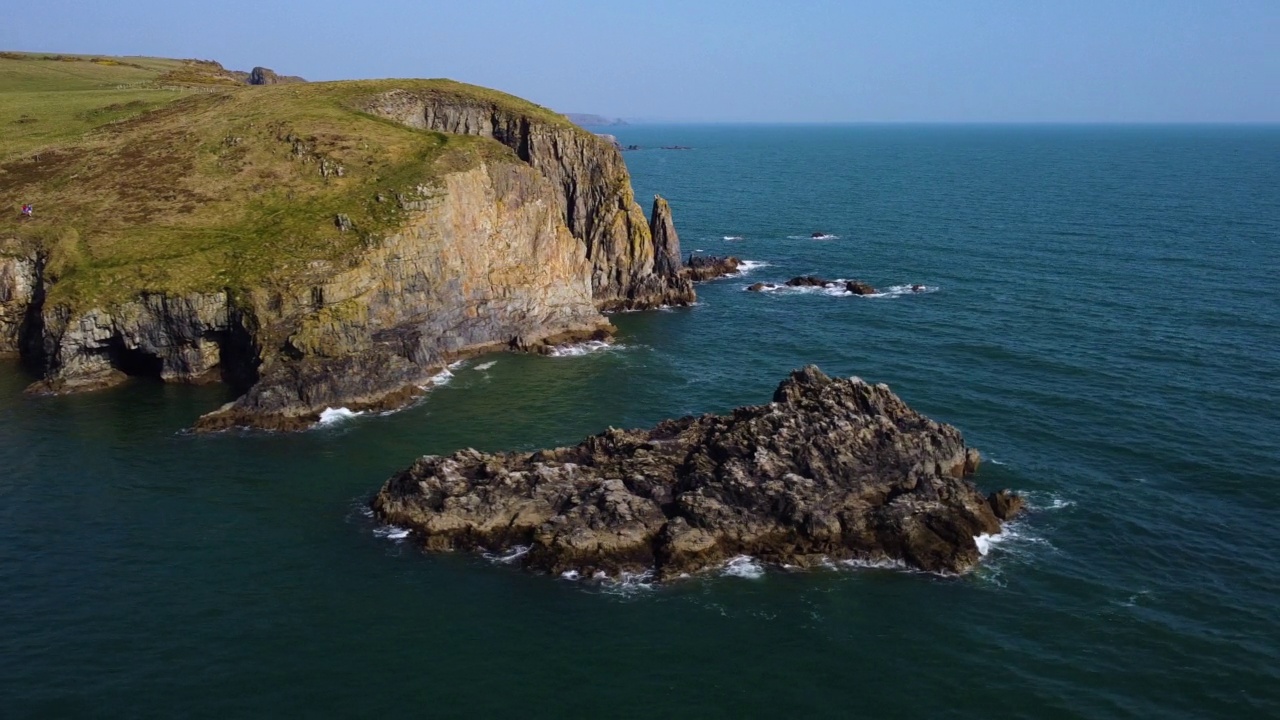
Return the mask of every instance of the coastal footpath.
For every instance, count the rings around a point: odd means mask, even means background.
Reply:
[[[136,375],[172,382],[227,382],[240,396],[199,420],[198,430],[240,426],[289,430],[309,427],[325,408],[390,409],[413,400],[445,365],[494,348],[537,351],[558,343],[607,338],[614,330],[602,312],[692,304],[694,272],[685,268],[669,205],[657,197],[647,218],[633,197],[629,174],[617,148],[556,113],[503,93],[445,80],[257,83],[278,77],[264,69],[234,74],[208,62],[4,55],[0,64],[36,83],[49,63],[71,64],[83,76],[141,79],[99,96],[75,118],[106,118],[89,129],[41,115],[31,93],[5,92],[9,107],[22,131],[0,146],[0,194],[36,206],[33,218],[6,215],[0,222],[0,353],[16,353],[39,378],[31,392],[68,393],[108,387]],[[61,142],[39,144],[62,132]]]
[[[425,456],[387,481],[371,503],[375,514],[382,522],[408,529],[414,540],[429,551],[481,551],[500,555],[531,570],[589,578],[651,573],[664,580],[716,568],[744,555],[779,566],[812,567],[838,562],[881,564],[945,573],[963,573],[980,561],[982,536],[993,536],[1022,509],[1022,498],[1005,490],[984,495],[968,480],[980,461],[977,451],[966,447],[959,430],[916,413],[884,385],[829,377],[812,365],[792,373],[777,388],[769,404],[737,408],[728,415],[706,415],[665,421],[650,430],[609,429],[575,446],[527,452],[483,453],[468,448],[448,456]]]

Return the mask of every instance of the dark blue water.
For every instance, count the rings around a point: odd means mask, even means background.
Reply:
[[[616,132],[624,144],[694,146],[694,150],[626,153],[643,206],[659,190],[671,200],[685,248],[765,262],[745,276],[702,286],[695,309],[619,315],[620,347],[575,357],[490,356],[470,362],[419,406],[390,416],[350,418],[304,434],[189,436],[178,431],[225,399],[220,390],[140,384],[76,398],[23,398],[17,367],[0,368],[0,697],[3,716],[258,716],[270,714],[487,716],[1260,717],[1280,715],[1280,487],[1274,477],[1280,449],[1280,129],[1204,127],[631,127]],[[564,444],[601,429],[763,401],[789,369],[805,363],[889,384],[916,408],[959,427],[989,457],[976,482],[1026,492],[1035,510],[1008,530],[979,571],[960,580],[876,570],[762,574],[752,568],[663,588],[599,587],[522,573],[480,558],[426,556],[371,524],[360,508],[386,477],[420,453]],[[869,298],[796,291],[745,293],[745,285],[807,273],[865,280],[889,292]],[[918,282],[927,293],[892,291]]]

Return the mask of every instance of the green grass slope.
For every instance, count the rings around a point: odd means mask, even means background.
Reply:
[[[511,96],[446,80],[388,80],[248,86],[214,63],[143,58],[97,58],[0,53],[0,252],[46,251],[52,281],[48,299],[81,308],[109,305],[148,291],[177,292],[229,289],[236,291],[293,282],[317,260],[339,261],[402,220],[396,195],[434,184],[443,173],[471,167],[484,160],[515,161],[514,155],[497,141],[411,129],[355,110],[363,98],[395,88],[493,104],[555,124],[568,124],[564,117]],[[334,222],[338,213],[349,217],[355,228],[343,233]],[[35,204],[35,218],[23,219],[18,210],[23,203]]]

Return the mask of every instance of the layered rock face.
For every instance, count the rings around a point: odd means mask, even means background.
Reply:
[[[296,430],[310,425],[327,406],[346,406],[355,409],[396,407],[417,394],[444,365],[466,355],[500,347],[531,349],[539,344],[605,336],[612,328],[595,308],[585,250],[561,223],[555,193],[547,180],[525,164],[493,163],[445,176],[443,186],[403,200],[410,213],[400,232],[380,240],[341,267],[314,263],[308,279],[285,290],[258,289],[238,298],[226,292],[144,296],[119,306],[72,315],[64,306],[42,307],[28,329],[27,360],[44,376],[34,390],[62,392],[107,386],[129,375],[149,375],[172,381],[221,379],[246,392],[241,398],[200,420],[202,430],[242,425]],[[26,280],[10,281],[11,295],[34,294]],[[26,268],[14,261],[5,268]]]
[[[955,428],[931,420],[910,409],[885,386],[829,377],[810,365],[779,384],[771,404],[739,408],[725,416],[709,415],[666,421],[651,430],[609,430],[572,447],[533,452],[485,454],[474,450],[422,458],[387,482],[371,503],[380,520],[410,529],[427,550],[525,550],[519,560],[528,568],[556,573],[609,574],[655,570],[663,579],[718,566],[737,555],[749,555],[772,563],[811,566],[830,560],[890,561],[929,571],[962,572],[972,568],[981,556],[974,537],[994,533],[1022,507],[1020,497],[1004,491],[984,496],[965,477],[976,470],[978,459]]]
[[[591,294],[589,266],[582,247],[560,222],[553,194],[545,179],[526,165],[506,163],[448,175],[444,193],[412,201],[417,208],[402,231],[383,240],[350,269],[317,268],[315,285],[299,288],[293,296],[255,296],[251,304],[266,337],[283,337],[285,354],[264,356],[259,381],[234,403],[202,419],[198,427],[210,430],[241,423],[289,428],[310,423],[324,407],[343,405],[353,409],[394,407],[418,392],[431,376],[455,359],[494,348],[530,349],[540,343],[568,341],[606,335],[612,328],[597,312]]]
[[[12,256],[0,256],[0,355],[19,353],[21,329],[27,316],[28,310],[37,294],[39,287],[40,267],[35,257]]]
[[[690,280],[679,272],[679,247],[675,247],[675,264],[660,265],[659,255],[667,255],[665,243],[678,241],[673,233],[657,240],[634,199],[628,172],[618,150],[607,140],[573,127],[552,125],[523,115],[512,114],[479,98],[430,92],[392,91],[378,95],[362,104],[365,111],[418,128],[492,138],[507,146],[549,180],[557,190],[559,208],[568,230],[585,244],[587,256],[592,264],[592,289],[601,310],[641,309],[666,305],[690,304],[696,298]],[[653,224],[659,234],[670,226],[670,212],[664,200],[655,201]]]

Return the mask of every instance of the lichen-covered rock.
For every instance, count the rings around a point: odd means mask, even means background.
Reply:
[[[808,566],[829,560],[893,561],[929,571],[964,572],[981,557],[974,537],[1000,532],[1000,521],[1016,515],[1021,499],[1004,491],[985,497],[965,477],[976,465],[976,453],[966,447],[958,430],[915,413],[885,386],[829,377],[810,365],[780,383],[770,404],[739,408],[726,416],[708,415],[665,421],[651,430],[608,430],[573,447],[538,451],[485,454],[473,450],[422,458],[387,482],[371,503],[380,520],[410,529],[425,548],[502,551],[528,546],[520,561],[532,569],[585,574],[655,571],[665,579],[717,566],[728,558],[746,554],[772,563]]]

